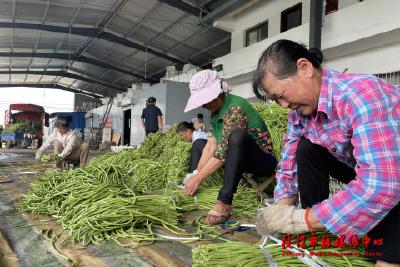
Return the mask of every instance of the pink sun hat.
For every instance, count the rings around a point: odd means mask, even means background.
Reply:
[[[203,105],[210,102],[218,97],[221,93],[230,91],[226,82],[222,79],[221,79],[216,71],[208,70],[202,70],[193,75],[189,84],[190,92],[190,98],[189,98],[184,112],[187,112]]]

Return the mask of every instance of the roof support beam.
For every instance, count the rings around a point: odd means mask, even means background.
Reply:
[[[98,94],[94,94],[89,92],[82,91],[78,89],[71,88],[64,86],[56,84],[48,83],[33,84],[27,83],[20,83],[16,84],[0,84],[0,88],[20,87],[37,88],[45,88],[52,89],[50,88],[58,89],[75,93],[79,94],[83,94],[95,98],[100,98],[103,96]]]
[[[63,71],[36,71],[25,70],[21,71],[0,71],[0,74],[17,74],[32,75],[59,76],[61,77],[74,79],[90,83],[102,85],[110,89],[116,90],[119,91],[123,92],[127,91],[124,88],[116,86],[106,82],[92,79],[76,74]]]
[[[249,2],[248,0],[230,0],[223,4],[219,7],[215,9],[210,13],[206,15],[201,18],[201,23],[208,24],[210,24],[229,13],[245,4]]]
[[[71,29],[71,34],[102,39],[128,47],[152,54],[178,64],[186,64],[186,62],[174,57],[170,56],[151,48],[146,47],[138,43],[129,40],[111,33],[102,31],[98,29],[94,28],[70,27],[57,26],[41,24],[21,23],[0,22],[0,28],[26,29],[30,29],[46,31],[50,32],[63,33],[69,34]]]
[[[139,79],[146,80],[150,82],[158,82],[158,80],[146,78],[142,75],[113,65],[108,63],[84,56],[79,56],[75,54],[61,53],[41,53],[19,52],[0,52],[0,57],[24,57],[31,58],[29,57],[42,58],[48,58],[66,60],[71,60],[90,64],[104,68],[109,69],[123,73],[135,77]]]
[[[197,17],[201,16],[202,10],[186,3],[180,0],[157,0],[160,2],[178,9],[182,11],[193,15]]]

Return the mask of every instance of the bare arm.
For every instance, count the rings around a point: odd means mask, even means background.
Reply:
[[[162,133],[163,131],[163,117],[162,116],[158,116],[158,119],[159,129]]]
[[[198,171],[202,169],[206,164],[213,156],[213,155],[217,148],[217,142],[215,138],[216,137],[209,137],[207,141],[207,143],[203,150],[203,152],[199,162],[198,165],[197,169]]]
[[[141,123],[143,127],[144,129],[145,127],[145,123],[144,118],[141,118]]]

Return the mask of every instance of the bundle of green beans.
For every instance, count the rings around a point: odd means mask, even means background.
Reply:
[[[180,211],[186,212],[198,209],[201,210],[208,210],[212,209],[217,199],[218,193],[221,187],[205,188],[201,187],[196,196],[196,200],[194,197],[188,196],[181,190],[176,189],[174,190],[166,190],[165,194],[171,196],[174,202]],[[234,217],[241,217],[245,216],[250,217],[255,216],[258,209],[262,207],[262,197],[256,193],[254,189],[249,188],[241,186],[239,186],[233,200],[232,207]]]
[[[160,162],[149,159],[139,159],[134,162],[132,169],[132,173],[129,178],[128,186],[129,186],[136,192],[141,192],[159,190],[165,188],[167,185],[168,181],[166,177],[166,167]]]
[[[161,149],[157,149],[157,145],[159,148],[160,146],[161,141],[165,136],[166,135],[160,132],[156,132],[158,133],[153,133],[148,136],[144,140],[140,145],[137,150],[140,155],[141,158],[146,158],[153,159],[153,160],[157,159],[162,151],[159,150]]]
[[[54,215],[58,221],[68,232],[67,239],[86,243],[97,242],[109,239],[116,239],[120,237],[128,237],[137,242],[144,240],[154,240],[151,225],[158,225],[167,229],[178,230],[178,213],[169,196],[155,195],[137,195],[129,188],[124,185],[115,186],[92,180],[83,174],[82,169],[71,172],[48,172],[33,183],[30,191],[21,198],[18,207],[21,211],[43,214]]]
[[[168,148],[163,154],[168,154],[168,159],[166,156],[164,161],[161,157],[159,162],[168,162],[166,168],[166,176],[169,182],[180,184],[183,182],[183,179],[188,171],[189,162],[190,158],[191,144],[183,141],[179,141],[173,146]]]
[[[90,161],[89,166],[99,166],[119,164],[126,164],[140,158],[140,152],[135,149],[124,149],[124,150],[114,153],[113,152],[98,156],[95,157]]]
[[[206,188],[221,187],[223,183],[223,178],[224,172],[222,168],[220,168],[211,175],[204,180],[201,185],[203,187],[201,188]]]
[[[364,267],[373,266],[371,260],[363,256],[365,251],[363,246],[360,241],[360,246],[353,248],[349,248],[347,245],[343,248],[334,247],[333,245],[338,237],[335,235],[327,231],[319,231],[305,234],[305,248],[310,251],[312,250],[315,255],[319,256],[322,260],[331,265],[336,267],[346,267],[350,266],[357,267]],[[325,248],[321,246],[321,241],[323,236],[331,241],[331,245],[329,247]],[[316,237],[318,241],[314,249],[312,248],[311,243],[311,237]],[[295,246],[297,242],[296,238],[291,238],[291,244]],[[340,257],[340,253],[344,253],[344,255]],[[346,254],[350,255],[352,256],[346,256]]]
[[[161,195],[147,195],[137,196],[128,190],[124,192],[102,185],[89,185],[87,184],[66,198],[61,207],[57,217],[63,228],[69,230],[68,239],[75,241],[81,241],[85,244],[90,243],[97,243],[104,240],[115,239],[122,237],[128,237],[136,242],[154,239],[152,232],[151,225],[159,225],[167,229],[180,230],[177,226],[178,220],[178,213],[173,205],[168,205],[170,202],[169,198]]]
[[[193,267],[208,266],[268,266],[268,262],[261,249],[257,245],[238,242],[228,242],[225,243],[201,245],[197,247],[192,250]]]
[[[40,159],[42,162],[46,162],[55,161],[59,159],[58,154],[54,153],[52,154],[43,154]]]
[[[260,248],[258,245],[239,242],[225,242],[227,243],[200,245],[192,250],[193,266],[250,266],[248,267],[257,266],[268,266],[269,262],[263,250],[266,250],[269,255],[272,256],[273,261],[279,266],[295,267],[296,266],[307,266],[296,256],[282,256],[282,249],[281,245],[273,243],[267,244],[264,248]]]
[[[281,159],[281,152],[283,144],[283,140],[287,130],[287,124],[289,109],[284,109],[277,104],[273,103],[263,104],[256,103],[252,105],[261,116],[264,120],[271,136],[272,141],[273,151],[275,155],[278,159]]]
[[[262,249],[257,245],[238,242],[227,242],[218,244],[206,245],[202,245],[192,250],[193,260],[193,266],[266,266],[268,262],[267,258]],[[321,240],[322,236],[329,237],[332,243],[336,240],[336,236],[326,231],[310,233],[305,235],[305,249],[308,250],[309,254],[317,264],[322,266],[323,262],[331,266],[340,267],[363,267],[374,266],[370,260],[363,256],[363,247],[353,248],[338,248],[331,246],[328,248],[321,248]],[[282,244],[273,241],[269,239],[264,248],[272,257],[274,262],[281,266],[308,266],[301,261],[308,252],[303,251],[292,251],[283,248]],[[318,241],[314,249],[312,249],[310,236],[316,236]],[[291,245],[296,249],[297,238],[293,234],[291,240]],[[341,252],[351,256],[340,255]],[[282,235],[278,240],[283,240]]]
[[[30,192],[23,194],[18,204],[18,208],[22,211],[29,211],[33,213],[40,214],[56,214],[59,210],[61,204],[69,193],[71,189],[71,181],[77,181],[74,179],[70,179],[75,172],[58,172],[54,170],[47,170],[44,175],[38,177],[32,182]]]

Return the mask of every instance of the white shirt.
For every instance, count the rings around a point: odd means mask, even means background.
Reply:
[[[203,139],[207,140],[209,136],[209,133],[197,130],[195,131],[193,131],[192,138],[192,143],[196,141],[198,139]]]
[[[46,142],[38,149],[37,154],[41,155],[56,142],[60,142],[64,148],[64,149],[58,156],[62,159],[66,158],[69,155],[76,149],[80,147],[82,143],[82,141],[78,134],[75,130],[69,129],[65,134],[61,134],[57,129],[54,129],[53,133],[49,136]]]

